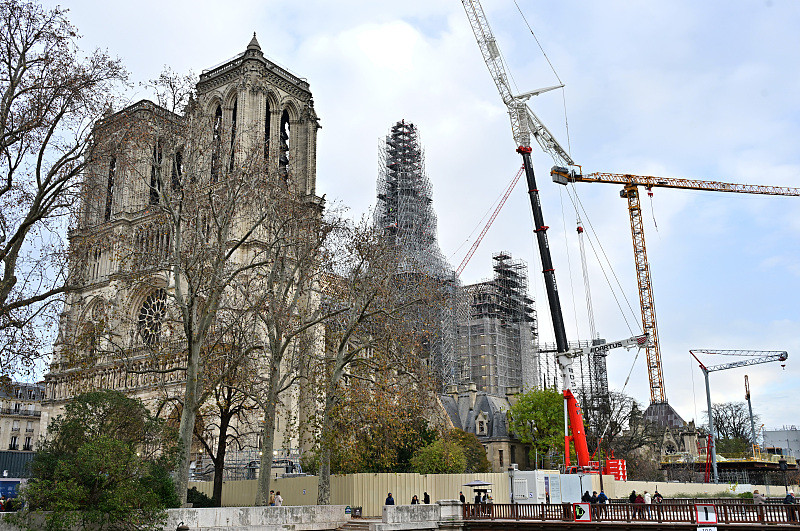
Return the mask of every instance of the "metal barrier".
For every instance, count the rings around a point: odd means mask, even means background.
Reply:
[[[697,524],[694,505],[682,501],[682,503],[640,504],[621,503],[603,504],[591,505],[592,521],[637,522],[680,523]],[[728,502],[712,503],[700,498],[694,503],[714,505],[718,523],[781,524],[800,525],[800,506],[796,505],[773,504],[755,505],[749,500],[739,500]],[[528,520],[551,521],[574,521],[573,504],[463,504],[463,519],[468,520]]]

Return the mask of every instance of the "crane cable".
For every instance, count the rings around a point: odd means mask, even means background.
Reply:
[[[516,0],[513,1],[522,18],[551,69],[559,83],[559,84],[564,85],[561,79],[541,44],[532,27],[528,21]],[[571,142],[570,137],[566,102],[565,95],[565,89],[563,86],[561,90],[562,96],[562,100],[564,111],[565,122],[567,142],[567,152],[571,157]]]

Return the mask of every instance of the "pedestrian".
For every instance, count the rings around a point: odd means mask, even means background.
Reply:
[[[585,503],[589,503],[591,500],[591,496],[587,490],[582,496],[581,501]]]
[[[413,505],[419,504],[419,500],[417,496],[418,495],[413,495],[411,502],[412,506]]]
[[[637,494],[634,500],[635,512],[638,518],[643,519],[644,515],[644,499],[642,494]]]
[[[763,506],[766,502],[765,496],[760,493],[758,489],[753,491],[753,503],[757,506],[756,509],[759,521],[763,521],[764,515],[764,510]]]
[[[607,496],[602,489],[601,490],[598,496],[598,502],[600,505],[600,513],[605,517],[607,513],[608,509],[606,506],[609,502],[609,500]]]
[[[460,503],[465,504],[466,499],[463,493],[463,491],[460,491],[459,494]]]
[[[654,503],[659,504],[663,503],[663,497],[656,489],[653,496],[653,499]]]
[[[474,502],[476,505],[481,503],[481,496],[480,492],[476,492],[474,499]]]
[[[270,490],[269,497],[269,504],[270,506],[274,506],[275,504],[275,494],[274,490]]]
[[[596,520],[599,516],[599,508],[598,503],[599,501],[597,492],[594,490],[590,499],[591,506],[592,512],[592,517]]]
[[[395,502],[391,492],[389,492],[384,504],[385,505],[395,505]]]
[[[281,506],[283,501],[283,499],[280,494],[280,491],[276,491],[275,493],[274,504],[276,506]]]
[[[787,511],[788,521],[793,522],[797,520],[794,506],[796,502],[794,495],[793,490],[789,490],[784,500],[784,504],[788,504]]]
[[[650,507],[652,500],[652,498],[648,491],[644,491],[644,496],[645,512],[648,518],[650,517]]]
[[[430,497],[428,493],[426,492],[424,492],[423,499],[423,503],[426,504],[430,504]]]
[[[633,490],[631,494],[629,496],[629,501],[631,504],[635,503],[636,497],[637,496],[635,490]]]

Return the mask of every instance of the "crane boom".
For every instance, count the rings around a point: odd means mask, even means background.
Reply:
[[[717,181],[710,181],[663,177],[597,172],[584,175],[576,174],[563,168],[554,168],[552,175],[554,181],[560,184],[565,184],[569,182],[604,183],[643,186],[647,188],[657,187],[739,193],[746,193],[766,195],[800,196],[800,188],[732,183]]]
[[[627,198],[642,319],[643,331],[651,335],[651,345],[646,350],[651,399],[652,404],[667,402],[664,384],[656,314],[649,263],[647,253],[638,187],[644,185],[648,190],[657,187],[769,195],[800,196],[800,188],[742,184],[722,182],[601,172],[582,175],[568,168],[555,166],[550,170],[553,182],[564,185],[578,182],[620,184],[624,186],[620,197]]]
[[[785,351],[763,351],[741,350],[716,350],[694,349],[689,351],[698,362],[704,371],[711,372],[728,369],[759,364],[776,361],[782,362],[788,360],[788,353]],[[697,358],[697,354],[713,354],[733,356],[745,356],[750,358],[742,361],[728,363],[711,366],[706,366]]]
[[[502,208],[524,172],[524,168],[521,168],[509,184],[503,196],[479,235],[468,251],[465,257],[455,271],[455,275],[458,277],[472,257]]]
[[[574,166],[574,161],[543,123],[530,109],[526,102],[530,97],[564,86],[560,85],[531,91],[518,95],[513,95],[504,63],[499,49],[479,0],[461,0],[481,53],[503,102],[507,107],[514,139],[517,147],[531,147],[531,134],[544,151],[549,154],[560,164]]]

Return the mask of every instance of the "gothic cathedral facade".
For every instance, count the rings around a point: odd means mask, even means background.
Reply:
[[[176,112],[146,100],[106,116],[94,126],[95,150],[85,175],[86,192],[70,233],[71,280],[78,288],[69,294],[62,315],[49,371],[45,377],[46,397],[43,404],[42,423],[45,427],[75,395],[88,390],[116,389],[141,399],[165,418],[177,418],[173,399],[180,396],[186,374],[180,370],[181,334],[169,326],[171,271],[160,259],[174,243],[174,233],[159,220],[159,203],[166,195],[182,193],[190,180],[213,187],[229,169],[244,162],[245,154],[259,153],[266,173],[291,182],[297,196],[321,212],[324,201],[316,196],[316,142],[319,125],[308,83],[265,57],[254,35],[245,51],[222,64],[202,72],[187,109]],[[167,132],[176,126],[204,128],[209,149],[194,153]],[[289,453],[300,446],[290,422],[277,422],[275,447]],[[285,418],[295,417],[299,392],[281,403]],[[173,345],[173,356],[161,354],[154,369],[152,353],[158,345]]]

